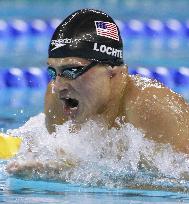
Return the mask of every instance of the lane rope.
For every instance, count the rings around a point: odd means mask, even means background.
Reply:
[[[174,36],[181,37],[189,37],[189,19],[183,22],[176,19],[170,19],[164,22],[157,19],[150,19],[144,22],[140,20],[135,19],[131,19],[130,21],[124,22],[120,20],[115,20],[120,30],[123,37],[132,36],[140,36],[142,37],[146,36],[151,37],[170,37]],[[31,36],[46,35],[51,36],[57,26],[61,23],[61,19],[53,19],[49,20],[35,19],[31,21],[27,21],[20,19],[14,19],[10,21],[6,21],[0,18],[0,38],[6,37]]]

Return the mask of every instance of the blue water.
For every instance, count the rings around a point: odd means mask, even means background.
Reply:
[[[1,99],[0,100],[0,107],[1,105],[0,114],[0,125],[1,131],[5,132],[8,129],[12,129],[17,128],[26,122],[30,117],[35,115],[41,112],[43,112],[43,105],[45,89],[28,89],[30,88],[25,89],[21,89],[21,90],[13,88],[14,89],[6,88],[5,88],[0,90]]]
[[[51,0],[41,1],[38,0],[34,3],[30,1],[26,0],[18,0],[13,5],[11,0],[7,0],[5,1],[1,1],[1,17],[4,19],[12,19],[16,17],[18,18],[31,19],[37,18],[50,19],[55,17],[59,18],[63,18],[67,16],[72,12],[79,9],[86,8],[90,8],[99,9],[111,14],[112,17],[122,20],[127,20],[133,18],[144,20],[152,18],[158,18],[156,19],[166,20],[170,18],[175,18],[180,20],[184,20],[188,19],[188,8],[189,4],[188,0],[174,1],[174,5],[172,4],[172,0],[158,0],[160,1],[152,0],[142,0],[144,1],[136,0],[104,0],[103,3],[99,0],[62,0],[57,0],[52,2]]]
[[[12,177],[5,172],[6,161],[0,161],[0,203],[83,203],[89,203],[93,204],[104,203],[114,203],[118,204],[127,203],[137,204],[142,203],[146,204],[151,203],[189,203],[189,187],[188,181],[180,178],[174,179],[174,173],[181,171],[187,170],[187,160],[183,155],[179,156],[170,152],[162,154],[155,164],[159,169],[159,173],[162,173],[162,177],[158,174],[154,176],[153,168],[150,173],[148,172],[134,171],[124,177],[124,173],[120,178],[115,176],[126,169],[119,166],[108,169],[107,173],[110,177],[105,174],[102,167],[106,167],[106,162],[100,160],[101,166],[95,165],[90,169],[91,162],[87,163],[84,169],[77,172],[74,178],[69,178],[66,182],[62,180],[51,181],[42,179],[38,180],[33,179],[25,180],[20,178]],[[109,13],[113,18],[124,21],[132,19],[138,19],[145,21],[153,18],[165,21],[171,18],[177,19],[183,22],[188,19],[189,1],[187,0],[174,1],[170,0],[150,0],[119,0],[107,0],[103,1],[97,0],[85,0],[81,1],[75,0],[38,1],[16,0],[13,4],[11,0],[2,1],[0,3],[0,19],[10,21],[16,18],[22,19],[28,21],[38,18],[45,20],[56,18],[62,19],[74,11],[81,8],[94,8],[102,10]],[[178,37],[165,38],[133,37],[124,38],[124,58],[130,69],[134,69],[140,66],[152,69],[157,66],[163,66],[167,67],[171,70],[175,70],[182,66],[189,67],[189,38],[185,38],[176,36]],[[6,132],[9,129],[17,129],[26,123],[31,117],[43,112],[44,106],[44,97],[45,89],[9,89],[5,88],[0,90],[0,127],[2,132]],[[40,36],[25,36],[13,38],[0,38],[0,69],[5,69],[13,67],[18,67],[22,69],[30,67],[35,67],[46,68],[47,51],[50,40],[50,34]],[[146,190],[141,184],[149,181],[157,186],[151,190]],[[128,154],[135,165],[137,148],[132,146],[129,147],[135,151]],[[133,177],[138,181],[138,186],[130,187]],[[77,151],[77,141],[73,140],[69,144],[71,148],[74,144]],[[98,175],[94,174],[99,173],[99,181],[102,177],[103,183],[98,186]],[[177,166],[170,162],[171,159],[178,162]],[[44,131],[44,127],[39,125],[38,130]],[[31,122],[31,127],[36,125],[36,122]],[[83,148],[78,150],[78,155],[82,156],[80,152]],[[38,131],[36,137],[40,135],[40,131]],[[180,91],[186,89],[184,86]],[[170,177],[165,177],[170,174]],[[160,164],[164,161],[163,165]]]
[[[188,66],[189,52],[189,38],[180,38],[176,37],[168,38],[138,38],[133,38],[129,37],[124,39],[124,59],[125,63],[129,65],[130,68],[135,68],[139,66],[143,66],[150,69],[157,66],[165,66],[171,69],[173,68],[177,68],[181,66]],[[46,67],[47,55],[48,47],[50,40],[50,36],[44,36],[33,37],[27,37],[13,38],[5,40],[0,38],[0,44],[1,48],[0,57],[1,62],[0,66],[3,70],[3,68],[17,67],[21,68],[25,68],[33,66],[44,68]],[[9,55],[5,54],[9,52]]]
[[[1,178],[0,183],[0,202],[5,203],[28,203],[32,204],[37,203],[79,203],[77,204],[87,203],[96,204],[100,203],[125,204],[137,204],[142,203],[146,204],[151,203],[188,203],[189,201],[188,195],[184,193],[176,193],[168,191],[156,191],[138,190],[115,188],[106,188],[86,187],[81,185],[77,185],[64,183],[51,182],[41,181],[24,180],[13,178],[7,178],[6,183],[4,178]],[[3,187],[6,186],[6,188]]]
[[[188,203],[189,202],[187,194],[182,194],[170,192],[150,191],[141,190],[117,189],[95,188],[87,187],[83,187],[78,185],[64,184],[50,182],[32,181],[25,181],[17,179],[10,179],[7,181],[9,184],[9,191],[4,193],[3,198],[0,197],[0,202],[11,203],[64,203],[76,203],[80,204],[85,203],[113,203],[111,204],[118,203],[120,204],[141,203]]]

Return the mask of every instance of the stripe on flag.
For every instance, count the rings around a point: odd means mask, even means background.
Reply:
[[[108,22],[99,21],[95,21],[95,23],[97,35],[113,39],[119,41],[118,29],[117,28],[116,24]]]

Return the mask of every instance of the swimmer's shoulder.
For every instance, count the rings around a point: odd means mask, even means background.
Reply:
[[[136,88],[140,90],[152,89],[156,88],[154,89],[161,89],[166,88],[163,84],[158,81],[154,79],[152,79],[145,77],[142,76],[137,74],[138,75],[129,75],[130,77],[130,81],[132,81],[132,85]]]
[[[129,89],[134,90],[132,93],[135,93],[135,98],[140,98],[140,101],[142,102],[150,101],[150,103],[154,102],[161,101],[161,103],[165,103],[165,104],[171,101],[175,104],[179,104],[182,106],[187,108],[187,110],[189,106],[188,104],[182,96],[164,85],[160,82],[155,79],[152,79],[140,76],[141,75],[130,75],[130,79],[132,82],[130,83],[132,88]]]
[[[136,101],[141,102],[146,99],[151,98],[152,95],[158,95],[166,94],[165,92],[170,91],[168,90],[161,90],[167,88],[162,84],[156,80],[151,79],[149,78],[143,77],[140,75],[129,75],[129,79],[126,88],[126,95],[125,102],[127,103],[131,102],[132,103],[136,103]]]

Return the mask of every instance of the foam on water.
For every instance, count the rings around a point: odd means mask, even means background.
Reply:
[[[42,113],[32,118],[23,126],[14,130],[8,130],[8,133],[23,137],[23,143],[19,153],[15,160],[21,165],[37,161],[49,167],[44,171],[32,171],[33,176],[37,178],[59,180],[57,181],[96,186],[119,187],[156,188],[160,189],[165,188],[177,189],[188,191],[189,184],[187,180],[189,173],[189,159],[187,155],[174,152],[169,144],[165,145],[156,144],[152,141],[146,139],[143,133],[137,129],[131,124],[124,124],[119,130],[115,129],[108,130],[100,124],[93,121],[89,121],[84,124],[79,132],[75,133],[70,133],[70,129],[71,121],[56,127],[56,133],[49,135],[45,127],[45,117]],[[27,152],[30,148],[30,153]]]

